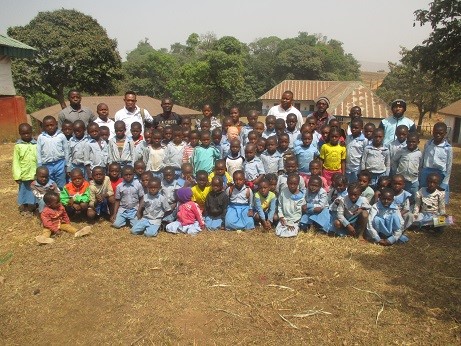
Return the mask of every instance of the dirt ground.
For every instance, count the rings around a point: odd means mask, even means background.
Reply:
[[[460,247],[461,241],[460,148],[456,148],[452,180],[452,201],[448,210],[459,223],[439,235],[409,232],[409,244],[385,248],[353,239],[335,239],[316,234],[301,234],[297,239],[282,239],[256,231],[250,233],[204,232],[195,237],[161,233],[155,240],[130,235],[128,229],[114,230],[105,222],[97,223],[91,236],[79,239],[64,235],[51,245],[38,246],[33,238],[40,233],[39,221],[20,217],[16,206],[16,186],[11,177],[11,156],[13,144],[1,145],[0,158],[1,225],[0,230],[0,338],[2,345],[86,345],[109,344],[139,345],[162,344],[190,345],[264,344],[273,345],[330,344],[353,345],[417,344],[452,345],[461,343],[461,260]]]

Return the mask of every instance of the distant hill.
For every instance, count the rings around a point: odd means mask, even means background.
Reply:
[[[359,61],[360,66],[361,64],[360,70],[363,71],[373,71],[375,72],[380,71],[384,71],[388,72],[389,70],[388,64],[386,63],[373,62],[365,61]]]
[[[360,74],[360,77],[364,85],[368,87],[372,90],[375,91],[381,84],[383,80],[386,76],[388,72],[366,72],[362,71]]]

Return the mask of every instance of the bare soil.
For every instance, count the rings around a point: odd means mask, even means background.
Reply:
[[[410,243],[384,248],[354,239],[335,239],[312,233],[302,234],[295,239],[279,239],[272,233],[204,232],[195,237],[162,233],[155,239],[129,235],[129,229],[115,230],[105,221],[96,224],[92,235],[79,239],[63,234],[53,245],[39,246],[33,238],[41,232],[38,219],[19,217],[15,200],[17,187],[11,177],[11,156],[13,144],[1,145],[0,158],[1,225],[0,230],[0,338],[2,345],[87,345],[110,344],[139,345],[158,344],[195,345],[258,344],[279,345],[334,344],[351,345],[420,344],[453,345],[461,343],[461,257],[460,253],[461,235],[459,222],[440,235],[409,232]],[[459,221],[461,202],[460,187],[461,169],[460,148],[455,148],[451,202],[448,209]]]

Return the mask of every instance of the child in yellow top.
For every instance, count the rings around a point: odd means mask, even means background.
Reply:
[[[196,184],[192,188],[192,201],[197,203],[202,213],[204,212],[206,198],[209,193],[211,189],[210,185],[208,181],[208,173],[203,170],[199,170],[196,175]]]
[[[218,176],[222,177],[223,183],[223,189],[226,189],[228,186],[233,184],[233,182],[232,178],[228,172],[227,173],[226,162],[224,159],[219,159],[221,160],[217,160],[215,164],[214,171],[209,174],[208,179],[209,182],[211,186],[211,184],[213,177]]]
[[[339,142],[341,135],[340,131],[336,128],[331,128],[328,138],[328,143],[323,144],[320,150],[320,158],[322,162],[322,176],[326,179],[328,187],[331,185],[331,179],[334,174],[337,173],[343,174],[345,172],[346,152],[346,148],[340,145]]]

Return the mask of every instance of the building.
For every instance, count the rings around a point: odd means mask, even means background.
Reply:
[[[357,106],[361,107],[364,121],[367,122],[372,122],[378,125],[382,118],[386,118],[391,112],[389,106],[370,89],[358,81],[323,81],[301,80],[284,80],[273,88],[260,97],[262,104],[262,114],[266,115],[271,107],[280,103],[280,99],[284,91],[289,90],[293,92],[293,104],[305,117],[315,111],[315,100],[322,96],[327,97],[330,101],[329,113],[335,116],[341,121],[347,121],[350,108]]]
[[[461,123],[461,100],[459,100],[445,107],[438,111],[438,114],[443,115],[445,118],[444,122],[445,122],[448,128],[448,140],[452,143],[456,143],[461,144],[461,137],[460,133]]]

